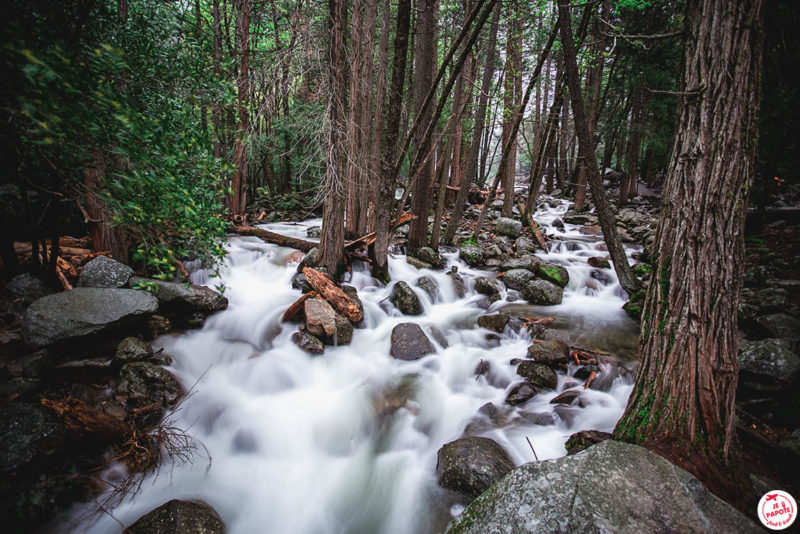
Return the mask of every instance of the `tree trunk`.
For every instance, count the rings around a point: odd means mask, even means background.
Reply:
[[[688,41],[684,52],[683,91],[678,110],[678,128],[665,184],[662,213],[656,233],[654,275],[645,300],[640,343],[641,362],[627,408],[615,430],[615,438],[646,445],[692,472],[721,497],[741,503],[745,496],[741,485],[747,482],[733,479],[742,467],[735,441],[735,397],[738,369],[737,308],[744,260],[743,237],[748,194],[753,181],[762,48],[762,0],[691,0],[687,7]]]
[[[576,53],[571,26],[569,0],[558,0],[560,18],[561,38],[564,54],[564,64],[570,96],[572,101],[574,120],[579,142],[579,159],[586,174],[607,246],[621,285],[625,291],[632,295],[640,285],[637,278],[633,275],[625,253],[616,231],[616,221],[607,199],[594,154],[595,143],[590,134],[589,124],[585,111],[578,75]]]
[[[249,127],[249,113],[247,106],[250,96],[249,62],[250,42],[250,0],[236,0],[235,4],[236,12],[236,36],[240,57],[240,66],[237,80],[238,100],[238,117],[237,134],[234,146],[234,163],[235,167],[232,184],[232,192],[229,202],[229,210],[231,214],[236,215],[244,214],[246,207],[246,193],[248,162],[247,138]]]
[[[501,138],[502,146],[510,141],[511,146],[507,161],[504,167],[504,175],[502,179],[502,183],[505,190],[502,213],[504,217],[511,217],[514,203],[514,192],[516,168],[516,159],[517,147],[516,140],[511,138],[515,111],[519,105],[521,98],[518,87],[521,83],[522,74],[521,69],[521,55],[522,35],[520,24],[519,6],[517,0],[512,0],[509,4],[509,30],[507,38],[503,101],[503,126]]]

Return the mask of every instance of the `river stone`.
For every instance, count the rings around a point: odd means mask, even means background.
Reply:
[[[508,454],[501,446],[491,439],[483,437],[465,437],[446,444],[438,451],[436,469],[439,486],[475,498],[508,473],[514,468],[513,462]]]
[[[764,314],[776,312],[780,312],[787,309],[790,303],[788,291],[782,288],[774,287],[769,287],[758,292],[757,297],[757,306],[758,304],[757,314]]]
[[[560,218],[555,218],[551,224],[553,227],[563,231],[565,230],[564,221]]]
[[[306,229],[306,236],[313,239],[314,238],[320,238],[321,236],[321,226],[313,226]]]
[[[800,357],[791,350],[790,342],[779,339],[765,339],[758,341],[746,341],[741,343],[738,356],[740,367],[740,374],[739,383],[741,388],[755,392],[776,392],[790,387],[795,382],[800,374]]]
[[[417,295],[409,285],[403,281],[398,281],[393,288],[390,297],[390,301],[396,306],[399,311],[405,315],[421,315],[424,311]]]
[[[224,534],[226,530],[225,524],[214,509],[207,504],[203,503],[178,500],[171,500],[138,519],[135,523],[128,527],[126,531],[132,534]]]
[[[514,406],[522,404],[534,397],[538,392],[536,388],[530,382],[522,381],[513,386],[507,395],[505,401],[506,403]]]
[[[783,339],[789,341],[796,349],[797,342],[800,338],[800,320],[784,313],[778,313],[755,318],[755,322],[766,329],[770,333],[772,337]]]
[[[484,253],[479,247],[471,245],[464,245],[459,250],[459,258],[470,266],[473,267],[481,267],[484,263]]]
[[[643,447],[607,440],[576,455],[526,464],[514,470],[471,503],[462,514],[448,525],[446,534],[567,533],[603,533],[638,534],[644,532],[708,533],[713,532],[763,532],[751,520],[712,494],[692,475]]]
[[[305,274],[299,273],[293,276],[291,284],[292,288],[299,290],[304,294],[311,292],[313,289],[306,279]]]
[[[78,279],[77,286],[84,287],[119,288],[127,285],[133,273],[133,269],[128,266],[106,256],[100,255],[88,262],[83,268]]]
[[[437,268],[443,267],[444,263],[440,255],[431,248],[429,247],[421,247],[417,252],[416,257],[422,261],[428,264]]]
[[[307,329],[309,333],[319,338],[331,336],[336,332],[336,313],[331,306],[326,300],[317,298],[311,298],[304,301],[304,310]]]
[[[154,339],[169,332],[172,328],[172,324],[170,320],[162,315],[155,314],[146,320],[146,328],[151,340]]]
[[[351,299],[358,309],[361,314],[363,319],[364,311],[363,304],[360,299],[357,288],[349,285],[342,285],[341,288],[344,293]]]
[[[569,283],[569,274],[566,268],[562,266],[548,263],[540,263],[536,265],[535,272],[539,277],[563,288]]]
[[[519,236],[522,230],[523,225],[520,221],[508,218],[502,217],[495,222],[495,231],[499,234],[514,238]]]
[[[554,417],[548,413],[538,413],[526,412],[522,411],[524,412],[519,412],[519,416],[525,421],[530,424],[542,426],[554,425],[555,421]]]
[[[123,363],[146,360],[153,356],[153,351],[151,345],[134,337],[128,337],[118,344],[116,350],[113,360],[118,363]]]
[[[302,273],[304,267],[316,267],[318,263],[319,257],[319,249],[315,247],[308,251],[300,262],[297,267],[297,273]]]
[[[516,239],[515,244],[516,251],[519,253],[527,252],[531,252],[535,251],[536,247],[535,243],[529,238],[525,236],[521,236]]]
[[[429,339],[419,325],[415,323],[401,323],[393,328],[391,336],[391,343],[390,354],[393,358],[403,360],[416,360],[428,354],[435,352],[435,350]]]
[[[499,332],[502,332],[509,321],[509,317],[504,313],[497,313],[493,314],[488,314],[480,316],[477,321],[478,326]]]
[[[185,313],[189,314],[198,312],[207,315],[226,309],[229,301],[221,294],[207,287],[189,284],[133,277],[130,279],[131,285],[140,284],[157,288],[152,292],[158,300],[159,312]]]
[[[327,344],[337,346],[349,345],[351,343],[354,329],[352,324],[348,319],[337,313],[336,312],[335,321],[335,334],[324,340]]]
[[[324,344],[317,338],[306,332],[294,332],[291,337],[291,341],[301,349],[310,354],[319,355],[324,353]]]
[[[517,374],[523,377],[536,386],[549,389],[555,389],[558,383],[558,379],[554,370],[545,364],[535,362],[530,360],[527,360],[520,363],[517,369]]]
[[[22,332],[26,343],[33,348],[43,347],[54,343],[108,332],[114,329],[142,320],[157,310],[158,303],[155,297],[149,293],[127,289],[93,288],[76,288],[72,290],[46,296],[37,300],[26,310],[22,322]]]
[[[488,277],[479,277],[475,279],[475,291],[481,294],[486,295],[497,295],[499,292],[496,279]]]
[[[611,433],[594,430],[584,430],[572,434],[569,439],[565,442],[565,447],[568,456],[576,454],[592,446],[613,438]]]
[[[128,404],[137,407],[143,407],[157,402],[163,407],[171,407],[175,405],[182,395],[183,390],[176,378],[161,366],[148,362],[132,362],[124,365],[120,371],[119,379],[117,385],[117,394],[128,399]]]
[[[437,283],[434,279],[429,276],[422,276],[415,281],[415,287],[418,287],[427,293],[432,303],[435,302],[439,299],[439,288]]]
[[[556,305],[561,303],[563,295],[562,288],[546,280],[535,280],[527,282],[521,291],[521,296],[531,304],[538,305]]]
[[[588,265],[595,268],[610,268],[610,264],[607,258],[597,256],[595,257],[591,257],[587,259]]]
[[[530,271],[534,271],[537,261],[534,256],[526,255],[528,256],[517,258],[511,258],[504,261],[501,265],[501,269],[504,271],[508,271],[516,269],[524,269]]]
[[[578,225],[592,225],[598,223],[598,219],[596,215],[585,213],[578,214],[572,210],[570,210],[562,216],[562,221],[566,223]]]
[[[45,409],[37,405],[30,405],[19,402],[14,402],[0,407],[0,457],[0,473],[6,473],[14,470],[26,464],[39,455],[49,455],[61,450],[63,445],[64,429],[59,425],[53,422]]]
[[[466,294],[466,285],[462,277],[456,272],[451,272],[447,275],[451,277],[453,288],[455,293],[458,298],[463,298]]]
[[[13,277],[8,283],[5,288],[14,298],[20,299],[26,303],[30,303],[53,292],[53,290],[39,278],[29,273],[22,273]]]
[[[502,277],[503,281],[507,288],[521,291],[527,283],[535,279],[535,274],[526,269],[513,269],[506,272]]]
[[[561,340],[557,339],[551,339],[541,343],[536,343],[528,347],[527,358],[539,363],[554,367],[560,364],[566,364],[568,361],[569,346]]]

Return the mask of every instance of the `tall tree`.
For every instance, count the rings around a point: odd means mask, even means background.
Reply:
[[[641,362],[626,410],[615,430],[615,438],[642,444],[663,454],[699,477],[717,493],[737,501],[743,493],[731,480],[739,468],[739,454],[734,440],[737,375],[737,310],[743,262],[743,235],[748,196],[753,176],[762,53],[762,0],[690,0],[686,13],[687,34],[677,132],[664,190],[662,214],[656,232],[654,274],[645,301],[640,342]]]
[[[502,181],[505,192],[502,212],[504,217],[510,217],[513,209],[517,146],[516,139],[511,137],[515,112],[521,101],[522,61],[522,37],[519,2],[515,0],[508,3],[509,15],[508,32],[506,46],[506,56],[503,93],[503,122],[501,140],[501,147],[508,142],[512,143],[507,162],[504,167],[504,174]]]
[[[240,57],[239,72],[237,79],[238,99],[238,118],[237,133],[234,145],[234,163],[235,169],[232,184],[232,190],[229,202],[229,209],[232,215],[242,215],[246,208],[246,194],[248,163],[247,139],[249,127],[249,114],[248,107],[251,87],[249,71],[250,45],[250,0],[235,0],[236,14],[236,40]]]

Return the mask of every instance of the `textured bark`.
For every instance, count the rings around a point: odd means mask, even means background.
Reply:
[[[740,467],[734,436],[734,405],[738,369],[737,310],[743,261],[743,232],[749,188],[753,183],[762,42],[761,28],[762,0],[692,0],[687,7],[688,40],[685,50],[683,76],[684,92],[678,107],[678,128],[664,190],[663,206],[655,241],[656,262],[644,305],[640,346],[642,358],[629,404],[615,431],[615,437],[652,447],[700,477],[713,491],[736,502],[743,497],[742,488],[731,482],[731,474]]]
[[[576,53],[571,26],[568,0],[558,0],[560,18],[561,40],[564,52],[564,67],[573,108],[574,122],[579,141],[578,145],[579,157],[590,187],[607,247],[620,283],[624,290],[630,294],[634,293],[640,285],[638,280],[632,273],[625,253],[616,231],[616,221],[608,201],[598,169],[594,154],[595,143],[591,136],[588,119],[585,110],[578,75]]]
[[[321,272],[308,267],[304,267],[303,272],[309,285],[333,307],[338,312],[346,317],[355,324],[362,320],[362,314],[352,300],[328,278]]]
[[[232,192],[228,205],[230,213],[234,215],[244,214],[246,207],[246,192],[248,164],[247,138],[249,127],[249,113],[247,106],[250,96],[251,85],[249,75],[250,33],[250,0],[236,0],[235,4],[236,12],[236,36],[240,57],[239,71],[237,79],[238,101],[238,115],[237,134],[234,146],[234,163],[235,169],[232,182]]]
[[[506,217],[511,217],[513,209],[517,146],[516,139],[511,137],[515,111],[519,105],[521,98],[521,81],[522,77],[521,66],[521,57],[522,35],[520,24],[519,6],[517,0],[512,0],[509,4],[509,33],[507,37],[503,101],[503,126],[501,138],[502,147],[510,142],[511,146],[507,161],[504,168],[502,183],[505,190],[502,213]]]

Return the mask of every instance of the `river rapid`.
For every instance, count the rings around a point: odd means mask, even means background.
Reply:
[[[202,269],[193,273],[194,282],[224,289],[230,308],[208,319],[202,330],[162,337],[153,344],[174,358],[170,369],[191,393],[169,418],[201,444],[193,463],[163,466],[158,475],[148,477],[138,492],[109,512],[126,525],[170,499],[195,499],[207,502],[219,512],[230,533],[431,533],[441,531],[452,516],[462,511],[465,500],[437,486],[435,471],[439,447],[466,434],[490,437],[506,449],[516,464],[542,459],[564,456],[566,438],[580,430],[611,431],[622,413],[633,383],[630,375],[619,376],[602,390],[583,390],[583,382],[560,372],[558,388],[542,392],[516,408],[503,403],[510,387],[520,379],[509,361],[524,357],[532,339],[524,329],[498,335],[475,324],[484,312],[473,289],[475,277],[495,274],[472,269],[458,259],[457,252],[444,254],[449,267],[455,265],[467,284],[467,294],[459,299],[446,272],[415,269],[400,254],[390,258],[390,278],[412,283],[423,274],[433,278],[440,288],[435,302],[420,288],[414,288],[424,306],[423,316],[403,316],[387,301],[394,282],[382,287],[357,265],[347,283],[357,288],[364,307],[363,328],[356,329],[349,346],[327,347],[323,356],[311,356],[290,342],[297,323],[280,323],[281,314],[302,294],[290,286],[297,265],[286,260],[293,251],[248,237],[230,237],[226,260],[217,277]],[[601,237],[584,235],[572,224],[556,230],[550,224],[568,209],[565,202],[553,200],[535,216],[556,238],[541,259],[566,266],[571,277],[560,306],[529,306],[504,290],[489,311],[502,310],[524,317],[555,317],[555,335],[568,336],[572,344],[609,353],[627,363],[636,353],[637,325],[620,309],[626,300],[612,269],[604,269],[603,281],[592,277],[586,258],[604,254]],[[400,361],[389,357],[391,329],[401,322],[417,322],[432,340],[438,352],[415,361]],[[557,407],[548,402],[566,388],[580,389],[587,407]],[[321,224],[318,219],[301,223],[264,225],[270,231],[305,238],[307,228]],[[120,524],[108,514],[77,529],[94,533],[120,532]],[[554,424],[534,425],[529,414],[550,414]],[[481,360],[491,365],[488,374],[476,377],[475,369]],[[478,409],[491,402],[499,409],[492,418]]]

